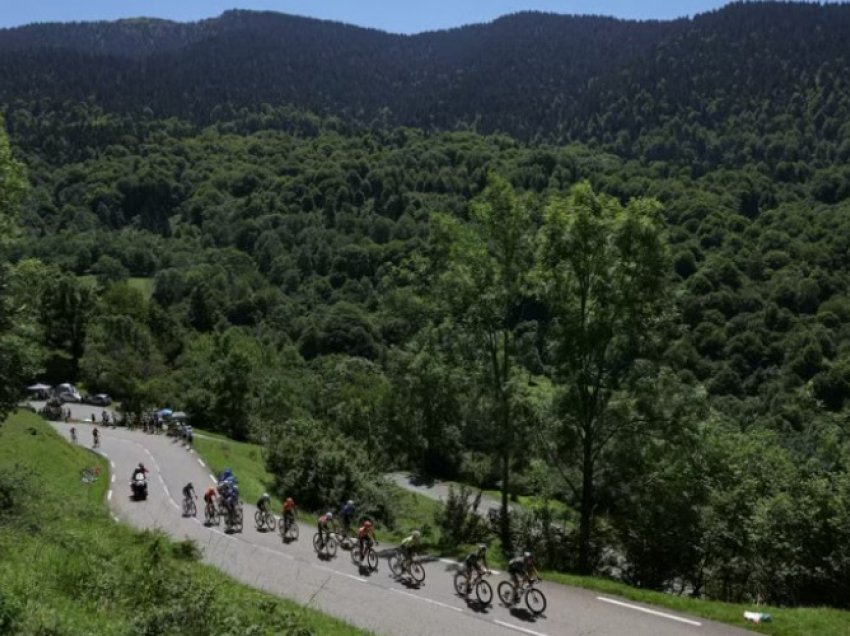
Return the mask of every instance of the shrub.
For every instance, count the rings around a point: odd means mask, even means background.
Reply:
[[[441,530],[441,544],[445,547],[455,547],[459,545],[477,543],[485,541],[490,535],[488,523],[478,512],[481,498],[481,492],[474,496],[470,488],[462,484],[458,490],[451,486],[446,502],[438,508],[435,514],[435,522]]]
[[[282,497],[293,496],[301,508],[317,511],[335,507],[350,498],[356,501],[359,516],[379,520],[391,527],[394,520],[392,516],[393,506],[389,487],[380,475],[361,444],[338,433],[326,430],[316,421],[289,421],[268,446],[266,464],[268,471],[274,475],[275,487]]]

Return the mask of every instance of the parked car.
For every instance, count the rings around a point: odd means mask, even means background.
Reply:
[[[55,389],[55,396],[62,402],[73,402],[78,403],[83,401],[78,390],[70,383],[64,383],[59,385]]]
[[[101,393],[89,397],[88,403],[99,406],[109,406],[112,402],[111,398],[108,394]]]

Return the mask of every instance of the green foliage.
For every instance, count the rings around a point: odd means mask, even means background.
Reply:
[[[349,498],[357,502],[358,515],[378,520],[392,527],[394,520],[391,496],[386,483],[360,444],[333,431],[325,430],[318,422],[306,420],[293,420],[274,432],[275,436],[267,447],[266,468],[275,478],[275,490],[283,497],[292,496],[301,507],[307,510],[335,510]]]
[[[443,548],[453,549],[460,545],[481,543],[487,540],[490,534],[490,529],[486,520],[480,515],[479,510],[481,499],[481,492],[474,494],[468,487],[461,485],[458,489],[451,485],[445,502],[436,510],[434,519],[437,526],[441,531],[440,540]]]

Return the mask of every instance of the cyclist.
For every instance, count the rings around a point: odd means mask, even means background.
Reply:
[[[76,429],[75,427],[71,427],[70,432],[70,438],[73,443],[77,443],[77,436]]]
[[[467,595],[471,590],[470,584],[473,572],[476,572],[479,576],[484,574],[485,570],[489,575],[490,571],[486,558],[487,546],[483,543],[478,545],[476,550],[467,555],[464,562],[465,564],[466,589]]]
[[[420,545],[421,534],[419,530],[413,530],[409,536],[402,540],[399,550],[403,557],[405,562],[405,566],[408,566],[414,557],[419,551]]]
[[[99,445],[99,432],[97,428],[98,427],[94,427],[92,431],[93,441],[93,447],[98,449]]]
[[[351,523],[355,514],[355,508],[353,500],[349,500],[341,507],[340,516],[342,523],[343,533],[347,539],[351,527]]]
[[[320,544],[323,548],[330,536],[333,526],[333,513],[329,511],[319,517],[317,523],[320,540]]]
[[[357,534],[358,538],[360,561],[362,561],[367,548],[369,548],[373,545],[377,545],[377,542],[373,525],[369,519],[366,519],[363,524],[359,529]]]
[[[516,603],[519,599],[519,589],[522,584],[533,579],[538,579],[539,575],[533,562],[533,558],[531,552],[526,552],[521,556],[514,557],[509,563],[508,568],[514,591],[513,598]]]
[[[212,506],[214,506],[214,503],[216,494],[216,490],[213,486],[209,486],[204,494],[204,499],[206,506],[208,509]]]
[[[296,507],[295,503],[292,497],[287,497],[283,504],[282,509],[282,515],[285,521],[285,527],[289,527],[295,521]]]
[[[257,502],[256,506],[261,512],[265,513],[269,511],[270,501],[270,497],[268,493],[264,492]]]
[[[193,484],[190,482],[183,487],[182,491],[184,499],[187,500],[193,498],[197,499],[194,489]]]

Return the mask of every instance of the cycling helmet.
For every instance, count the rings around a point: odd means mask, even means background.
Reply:
[[[419,539],[421,536],[421,534],[419,530],[414,530],[411,534],[411,536],[415,539]]]
[[[286,503],[289,504],[294,504],[294,500],[290,497],[289,496],[286,500]]]
[[[333,518],[333,513],[329,511],[330,512],[327,512],[325,516],[327,520],[332,520]]]
[[[353,500],[348,500],[347,503],[348,506],[353,506],[354,504]]]
[[[365,526],[363,527],[369,529],[373,527],[373,525],[371,521],[370,520],[366,520],[363,525]]]
[[[484,543],[478,545],[478,552],[479,554],[483,554],[486,553],[487,549],[487,548],[486,544],[482,544]]]
[[[144,464],[141,461],[138,465],[138,468],[142,470],[145,470]]]
[[[525,553],[524,551],[523,558],[526,560],[530,560],[532,559],[532,555],[531,552],[526,551]]]
[[[270,497],[268,493],[266,492],[264,492],[262,498],[265,499],[269,499]]]

